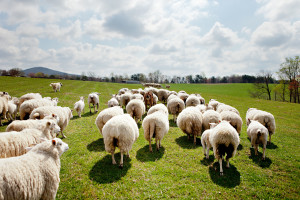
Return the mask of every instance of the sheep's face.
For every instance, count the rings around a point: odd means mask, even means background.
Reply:
[[[69,149],[69,148],[68,144],[67,144],[60,139],[58,138],[54,138],[52,141],[52,145],[56,148],[57,148],[59,155],[60,156]]]
[[[47,122],[47,126],[49,126],[49,129],[55,133],[58,133],[62,130],[60,128],[54,120],[48,120]]]

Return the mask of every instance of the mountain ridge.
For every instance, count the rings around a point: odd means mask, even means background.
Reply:
[[[27,75],[31,73],[34,73],[41,72],[50,76],[51,75],[65,75],[76,76],[80,76],[75,74],[70,74],[68,73],[55,70],[50,69],[50,68],[39,66],[36,67],[34,67],[23,70],[23,72]]]

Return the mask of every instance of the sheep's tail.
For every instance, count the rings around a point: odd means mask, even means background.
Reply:
[[[261,130],[258,130],[257,135],[255,142],[257,144],[259,144],[260,138],[262,135],[262,134]]]
[[[33,113],[33,119],[40,119],[40,114],[39,113],[35,113],[34,115]]]
[[[180,103],[178,102],[176,107],[178,112],[180,109]]]
[[[151,138],[155,138],[156,137],[155,128],[155,123],[150,123],[150,125],[149,130],[150,128],[149,133],[149,137],[151,141]]]
[[[227,146],[224,144],[217,144],[216,147],[217,145],[216,151],[217,149],[217,155],[221,156],[219,157],[222,158],[226,155],[224,154],[228,155],[225,157],[228,159],[232,157],[233,156],[234,148],[233,144],[231,143]]]

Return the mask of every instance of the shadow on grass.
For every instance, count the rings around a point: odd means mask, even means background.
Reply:
[[[189,141],[187,138],[188,138],[186,134],[185,136],[182,136],[178,138],[175,140],[177,144],[181,147],[185,149],[193,149],[201,147],[201,140],[200,138],[196,138],[196,145],[193,144],[193,142],[194,138],[192,137],[191,136]]]
[[[169,122],[169,126],[172,127],[177,127],[176,121],[175,123],[173,119],[170,119]]]
[[[265,160],[262,160],[262,153],[258,151],[258,155],[255,155],[255,151],[254,148],[250,148],[251,154],[249,157],[254,162],[262,168],[269,168],[272,163],[271,159],[270,159],[267,157],[265,157]],[[262,148],[260,148],[258,149],[262,151]],[[267,151],[266,152],[267,154]]]
[[[113,165],[112,163],[112,159],[111,155],[108,155],[103,158],[96,163],[92,168],[89,173],[89,176],[90,180],[94,181],[101,184],[106,184],[115,182],[119,180],[127,174],[127,172],[131,167],[131,162],[130,164],[131,159],[124,155],[124,165],[122,169],[118,167],[120,159],[120,153],[115,154],[117,165]]]
[[[87,145],[87,149],[90,151],[93,151],[100,152],[105,150],[105,147],[103,138],[99,138],[98,140],[94,141],[91,143]]]
[[[240,174],[235,166],[230,164],[230,168],[226,168],[226,161],[224,161],[223,163],[222,161],[223,167],[223,176],[220,176],[220,173],[219,162],[215,162],[214,164],[209,167],[209,173],[212,181],[216,184],[223,187],[228,188],[233,188],[239,185],[240,185]]]
[[[266,148],[269,149],[277,149],[278,147],[276,144],[272,143],[271,144],[267,144]]]
[[[99,111],[96,113],[93,112],[93,109],[91,113],[89,111],[84,113],[84,114],[81,115],[81,117],[88,117],[96,114],[97,116]],[[73,116],[73,118],[74,118],[74,117]]]
[[[237,150],[239,151],[243,149],[243,145],[239,144]]]
[[[156,146],[155,142],[152,146],[153,152],[150,152],[149,149],[149,145],[146,145],[142,148],[138,150],[136,156],[137,160],[142,161],[140,162],[144,162],[155,161],[161,159],[163,157],[165,150],[165,149],[162,145],[159,150],[159,151],[156,150]]]
[[[215,156],[211,155],[210,154],[209,159],[205,159],[207,158],[205,157],[201,160],[201,164],[206,165],[204,166],[209,166],[213,163],[215,158],[213,157]]]

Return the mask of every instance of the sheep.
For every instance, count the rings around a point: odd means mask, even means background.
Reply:
[[[218,104],[217,109],[216,111],[220,113],[222,113],[224,111],[230,111],[234,112],[239,115],[240,115],[239,111],[235,108],[231,106],[224,104]]]
[[[48,139],[52,139],[51,135],[47,130],[47,135],[46,135],[41,131],[37,129],[33,128],[34,129],[25,129],[19,132],[15,131],[9,132],[2,132],[0,135],[0,158],[5,158],[19,156],[25,154],[26,152],[25,148],[33,144],[36,144],[41,142],[41,138]],[[45,129],[51,129],[49,128],[56,125],[47,122],[47,127],[49,127]]]
[[[142,116],[145,112],[145,106],[142,100],[138,99],[134,99],[132,100],[127,104],[126,109],[127,113],[130,114],[131,117],[135,119],[136,122],[139,122],[137,121],[142,120]]]
[[[170,87],[170,85],[166,85],[166,88],[169,89]]]
[[[28,100],[22,103],[20,107],[20,119],[23,120],[28,118],[28,117],[34,109],[43,106],[53,106],[57,105],[57,103],[56,99],[51,100],[51,101],[47,99],[30,99],[32,100]]]
[[[2,159],[0,159],[0,199],[55,199],[60,180],[59,176],[61,164],[60,163],[60,156],[69,149],[68,145],[57,138],[52,140],[48,140],[36,145],[32,149],[28,148],[29,152],[22,156]]]
[[[112,154],[112,164],[116,164],[116,162],[114,157],[115,147],[119,147],[121,153],[120,168],[123,168],[123,154],[126,153],[129,158],[129,152],[131,149],[133,144],[137,139],[139,136],[139,130],[137,125],[133,119],[129,114],[124,114],[122,115],[118,115],[113,117],[104,125],[102,134],[104,139],[105,149],[107,152]]]
[[[222,161],[224,155],[227,154],[226,159],[226,163],[227,161],[226,167],[229,168],[229,159],[235,155],[238,146],[240,141],[239,136],[236,130],[231,126],[229,122],[225,121],[221,121],[217,126],[212,129],[209,137],[209,141],[211,145],[213,148],[214,155],[216,159],[218,159],[220,167],[220,173],[221,177],[223,174]]]
[[[211,105],[207,104],[203,105],[204,104],[201,104],[195,107],[198,109],[199,109],[202,114],[206,111],[209,110],[214,110],[214,109]]]
[[[194,145],[196,145],[196,138],[197,136],[201,136],[202,132],[202,125],[203,119],[202,115],[200,111],[192,107],[187,107],[179,114],[177,122],[177,126],[188,136],[188,140],[190,139],[190,135],[193,135],[194,137]]]
[[[60,82],[56,83],[52,83],[51,82],[50,87],[52,87],[55,92],[57,92],[57,90],[60,91],[60,88],[64,85]]]
[[[123,105],[126,109],[126,107],[129,102],[131,98],[131,96],[132,94],[128,92],[127,92],[123,94],[122,95],[121,93],[120,104],[123,108]]]
[[[95,123],[98,128],[100,133],[102,133],[103,126],[113,117],[115,116],[124,114],[124,112],[122,108],[118,106],[114,106],[116,107],[111,107],[103,110],[99,113],[95,121]]]
[[[149,106],[149,110],[154,104],[153,93],[150,91],[149,91],[144,94],[145,109],[148,110],[148,104]]]
[[[195,95],[190,95],[186,100],[186,107],[193,106],[195,106],[200,105],[200,101],[198,97]]]
[[[124,93],[130,90],[127,88],[121,88],[118,92],[119,95],[126,94]]]
[[[224,111],[220,113],[222,120],[230,121],[228,122],[236,129],[239,134],[240,135],[243,123],[242,119],[237,113],[230,111]]]
[[[253,109],[248,109],[247,113],[246,114],[246,119],[248,122],[248,119],[253,120],[255,120],[259,122],[267,128],[269,132],[269,144],[271,144],[271,137],[275,132],[276,127],[275,120],[274,116],[270,113],[265,111],[254,109],[256,108],[251,108]]]
[[[136,93],[132,95],[131,96],[130,100],[135,99],[139,99],[143,101],[144,101],[144,96],[139,93]]]
[[[109,107],[119,106],[119,102],[117,98],[117,95],[113,95],[111,99],[109,100],[107,104],[108,104],[108,108]]]
[[[160,111],[160,110],[155,112],[150,115],[147,115],[143,121],[142,126],[144,130],[144,135],[145,139],[149,142],[149,148],[150,152],[152,152],[152,148],[151,143],[152,138],[155,138],[156,144],[156,148],[158,152],[161,145],[161,140],[163,139],[164,135],[168,133],[169,129],[169,125],[168,116],[164,111]]]
[[[167,100],[169,95],[169,91],[165,89],[159,89],[158,92],[158,96],[157,94],[159,101],[160,101],[164,103],[166,103]]]
[[[60,127],[61,131],[62,138],[66,138],[66,137],[63,133],[64,130],[67,126],[71,118],[73,118],[72,112],[70,108],[69,107],[51,106],[42,106],[44,107],[40,107],[33,110],[30,116],[30,119],[42,119],[49,115],[50,115],[54,114],[58,116],[59,120],[58,121],[58,126]]]
[[[205,130],[202,135],[201,138],[201,142],[203,149],[204,153],[204,157],[205,155],[206,159],[209,159],[209,150],[211,147],[211,143],[210,145],[209,138],[211,133],[211,129],[212,129],[216,126],[217,126],[218,123],[210,123],[210,129]]]
[[[2,115],[4,118],[5,119],[7,119],[8,105],[9,96],[7,95],[2,95],[4,96],[0,96],[0,126],[2,126],[3,125],[1,121],[1,113]]]
[[[138,94],[139,93],[138,89],[132,89],[129,91],[133,94]]]
[[[19,106],[19,99],[17,97],[13,97],[11,101],[10,99],[8,102],[8,110],[7,115],[10,117],[11,121],[16,120],[16,118]]]
[[[148,110],[147,115],[147,116],[157,111],[161,111],[165,113],[167,117],[169,115],[167,107],[163,104],[157,104],[153,106]]]
[[[208,110],[203,113],[203,129],[206,130],[210,128],[210,123],[218,123],[222,120],[221,115],[217,112],[213,110]]]
[[[181,91],[180,93],[179,91],[177,96],[184,101],[185,104],[186,102],[186,101],[189,96],[187,93]]]
[[[158,99],[157,95],[153,93],[153,105],[156,105],[158,101]]]
[[[205,99],[199,94],[195,94],[196,96],[196,98],[197,96],[200,102],[200,104],[205,104]]]
[[[90,112],[91,114],[91,108],[90,104],[92,104],[94,108],[94,113],[97,113],[99,108],[99,97],[100,93],[94,92],[92,94],[91,92],[88,96],[88,101]],[[97,108],[96,110],[95,106],[96,104]]]
[[[171,93],[168,98],[167,100],[167,104],[171,99],[178,97],[178,96],[172,93]]]
[[[258,155],[258,148],[259,144],[262,144],[263,146],[263,155],[262,159],[265,160],[265,152],[269,133],[267,128],[257,121],[249,119],[249,125],[247,129],[247,133],[248,137],[251,141],[252,148],[253,146],[255,150],[255,155]]]
[[[48,119],[44,118],[43,120],[35,120],[31,119],[27,120],[18,120],[14,121],[7,126],[6,131],[6,132],[17,131],[19,132],[27,128],[30,129],[28,128],[33,129],[31,128],[37,129],[43,132],[43,133],[47,138],[48,139],[52,139],[56,137],[56,133],[58,133],[60,132],[60,128],[57,124],[57,120],[49,118]]]
[[[146,88],[145,91],[146,92],[150,91],[157,96],[158,96],[158,92],[159,90],[157,88],[149,87],[150,88]]]
[[[181,114],[181,112],[185,107],[184,101],[181,99],[177,97],[178,98],[174,98],[170,100],[167,104],[167,106],[169,113],[173,115],[173,119],[176,124],[177,117],[180,112]]]
[[[217,110],[217,107],[220,102],[218,102],[218,101],[214,99],[210,99],[209,104],[208,105],[212,106],[215,111]]]
[[[42,99],[42,95],[41,97],[40,93],[28,93],[20,97],[19,102],[20,100],[20,105],[25,101],[32,99]]]
[[[77,101],[74,105],[74,110],[76,110],[76,113],[77,111],[79,117],[81,118],[81,113],[84,113],[84,106],[85,108],[84,98],[85,97],[81,96],[79,101]]]

